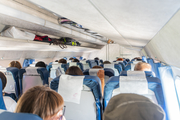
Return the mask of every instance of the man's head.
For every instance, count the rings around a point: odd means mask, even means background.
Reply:
[[[135,65],[134,70],[135,71],[151,71],[151,65],[147,63],[143,62],[139,62]]]

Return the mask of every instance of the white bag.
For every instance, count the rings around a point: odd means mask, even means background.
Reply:
[[[6,37],[16,38],[19,39],[34,40],[35,36],[35,34],[24,31],[22,31],[14,27],[11,27],[9,28],[3,32],[2,31],[1,36]]]

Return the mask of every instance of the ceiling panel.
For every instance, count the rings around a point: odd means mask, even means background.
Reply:
[[[140,46],[139,48],[143,47],[147,42],[151,40],[158,31],[167,23],[180,7],[180,0],[112,0],[72,0],[45,0],[47,1],[41,0],[28,0],[34,3],[44,7],[58,14],[68,18],[82,25],[111,39],[122,45],[125,45],[130,47],[135,46]]]

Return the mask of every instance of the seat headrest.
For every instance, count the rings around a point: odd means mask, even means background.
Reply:
[[[120,79],[119,83],[120,89],[120,93],[129,93],[144,94],[148,94],[148,85],[147,80],[144,72],[144,74],[142,73],[140,73],[136,76],[133,75],[135,74],[130,74],[130,76],[120,76],[119,81]]]
[[[28,67],[24,70],[26,70],[26,74],[29,75],[39,75],[39,73],[37,71],[38,67]]]
[[[82,87],[83,89],[83,85],[84,77],[86,76],[77,76],[65,75],[61,75],[59,79],[60,83],[59,81],[58,93],[63,97],[64,101],[69,102],[74,102],[72,103],[80,104],[81,93]]]
[[[61,67],[62,63],[57,63],[59,64],[52,64],[52,68],[54,69],[58,69],[56,68]]]
[[[0,71],[2,72],[6,72],[7,71],[6,68],[2,67],[0,67]]]
[[[34,114],[24,113],[16,113],[6,112],[2,112],[0,115],[0,119],[3,120],[7,119],[8,120],[41,120],[43,119],[38,116]]]
[[[86,62],[87,61],[84,60],[80,61],[82,64],[86,64]]]
[[[114,68],[114,64],[104,64],[104,68]]]
[[[78,66],[77,63],[78,62],[70,62],[69,65],[69,67],[74,66]]]
[[[97,74],[99,70],[103,70],[103,68],[97,68],[95,69],[89,69],[89,75],[93,76],[97,76]]]

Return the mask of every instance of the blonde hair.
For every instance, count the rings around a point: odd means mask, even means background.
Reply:
[[[143,62],[139,62],[135,65],[134,70],[137,71],[151,71],[151,65],[147,63]]]
[[[16,108],[15,113],[21,113],[19,112],[26,113],[30,113],[35,114],[39,116],[43,119],[54,116],[55,115],[61,110],[62,110],[64,105],[64,101],[61,95],[60,95],[56,92],[52,90],[48,87],[42,86],[36,86],[26,91],[21,97],[17,103],[17,107]]]
[[[11,63],[10,61],[9,67],[15,67],[19,69],[23,68],[22,67],[19,61],[12,61]]]

